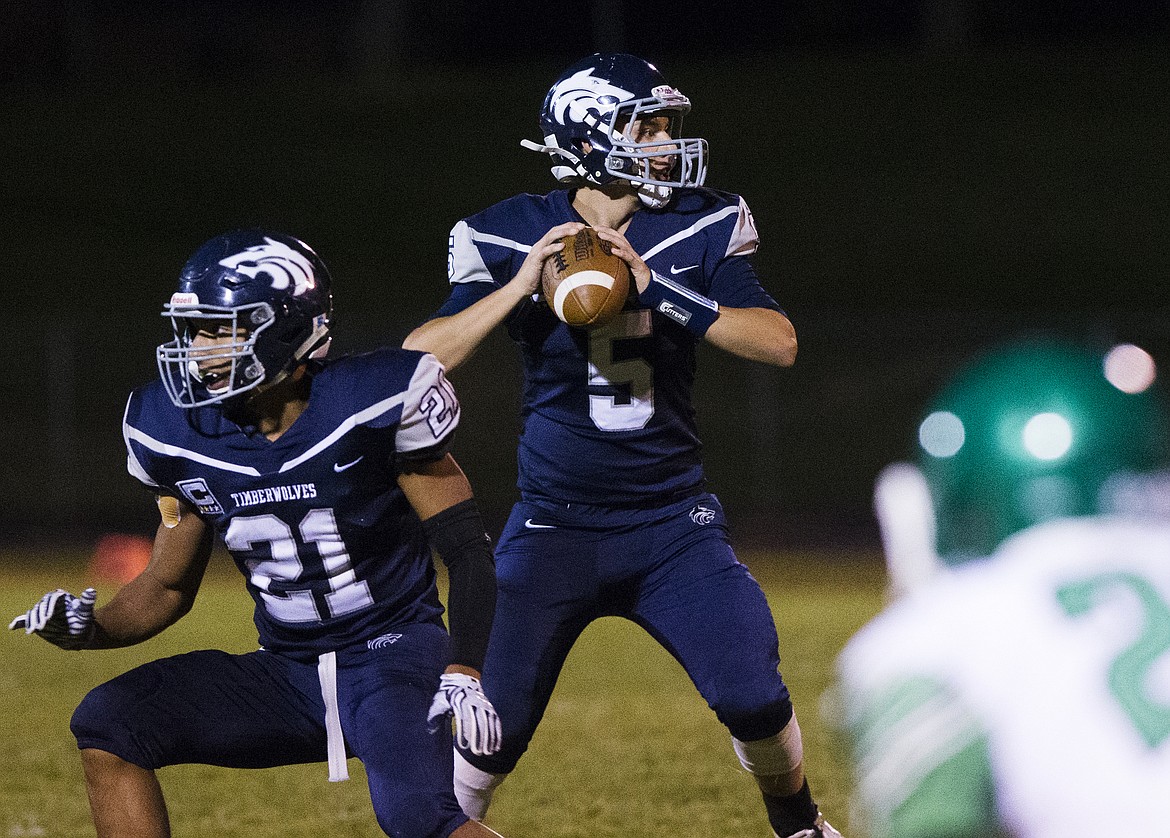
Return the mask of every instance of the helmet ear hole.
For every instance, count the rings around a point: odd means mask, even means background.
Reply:
[[[269,304],[265,303],[251,310],[249,318],[253,327],[257,327],[272,320],[275,316],[272,308]]]

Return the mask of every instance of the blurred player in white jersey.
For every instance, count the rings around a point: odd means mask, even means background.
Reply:
[[[850,641],[838,660],[844,718],[853,745],[857,775],[854,822],[867,825],[871,838],[969,838],[1002,835],[1018,838],[1096,838],[1109,835],[1170,835],[1170,424],[1151,356],[1132,344],[1106,352],[1048,337],[1013,342],[975,361],[939,394],[918,427],[918,462],[891,465],[879,478],[874,498],[896,600]]]
[[[754,222],[743,197],[704,187],[707,143],[680,131],[691,102],[641,57],[613,53],[593,55],[569,67],[548,91],[540,117],[543,142],[523,144],[551,156],[552,172],[565,188],[509,198],[455,224],[449,243],[450,295],[437,314],[409,336],[404,346],[434,353],[450,370],[462,363],[497,326],[505,325],[523,355],[525,375],[519,459],[520,503],[516,504],[496,550],[500,596],[484,669],[484,688],[501,715],[503,742],[498,754],[476,754],[461,746],[456,763],[456,793],[469,815],[483,817],[494,789],[515,766],[536,730],[571,646],[590,622],[605,615],[623,616],[642,626],[679,660],[706,701],[729,730],[741,763],[757,779],[772,830],[779,838],[833,838],[839,834],[822,818],[805,780],[800,729],[779,666],[777,631],[762,590],[731,550],[722,508],[706,487],[691,393],[700,341],[741,357],[784,367],[796,359],[793,325],[759,282],[750,258],[759,244]],[[592,330],[567,327],[536,294],[543,263],[561,248],[560,239],[589,224],[628,265],[637,286],[616,318]]]

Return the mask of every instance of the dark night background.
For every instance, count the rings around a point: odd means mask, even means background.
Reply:
[[[398,342],[446,296],[446,234],[456,220],[515,192],[553,189],[545,159],[519,147],[521,137],[537,138],[536,118],[544,93],[565,65],[597,49],[623,49],[651,59],[695,104],[686,132],[711,141],[710,185],[745,195],[762,234],[757,270],[795,323],[802,348],[792,371],[761,368],[706,347],[701,351],[697,402],[709,477],[742,541],[779,546],[873,545],[869,490],[880,467],[907,453],[921,402],[964,357],[1005,336],[1040,327],[1140,343],[1170,370],[1170,142],[1170,0],[1017,3],[1006,0],[807,0],[764,4],[635,2],[549,3],[195,2],[17,0],[0,11],[0,199],[5,211],[0,251],[9,356],[0,374],[5,455],[0,460],[0,542],[56,541],[110,531],[151,532],[156,519],[151,500],[125,472],[119,419],[129,389],[155,375],[153,348],[168,336],[160,311],[186,258],[202,241],[231,227],[258,224],[297,234],[321,253],[335,277],[338,350]],[[498,336],[452,377],[466,408],[455,451],[495,528],[512,502],[519,367],[509,342]]]

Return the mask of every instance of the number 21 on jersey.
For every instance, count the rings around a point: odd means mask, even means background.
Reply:
[[[299,525],[300,544],[289,524],[273,514],[241,517],[232,520],[224,536],[225,544],[232,553],[251,551],[256,544],[267,543],[270,558],[247,560],[251,583],[259,589],[267,611],[276,620],[289,623],[315,622],[360,610],[374,603],[367,582],[356,578],[352,563],[338,530],[333,510],[327,507],[309,510]],[[306,560],[319,560],[324,569],[330,590],[323,595],[324,615],[318,605],[317,599],[307,585],[302,588]],[[314,546],[315,550],[300,550],[301,543]]]

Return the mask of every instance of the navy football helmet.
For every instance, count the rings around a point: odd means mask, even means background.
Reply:
[[[708,149],[706,139],[681,137],[682,118],[692,107],[689,99],[667,83],[655,66],[638,57],[620,53],[597,53],[570,67],[554,84],[546,96],[539,118],[545,144],[522,140],[523,147],[548,153],[553,160],[552,173],[561,182],[581,179],[601,186],[623,180],[634,184],[642,201],[650,207],[662,207],[669,201],[673,187],[702,186],[706,175]],[[671,141],[640,143],[625,132],[633,122],[650,116],[668,116]],[[673,167],[667,179],[656,179],[651,172],[651,159],[673,157]]]
[[[157,359],[162,380],[175,406],[186,408],[224,402],[243,393],[281,381],[301,360],[325,356],[329,346],[332,308],[331,279],[325,264],[305,243],[282,233],[255,229],[231,231],[207,241],[189,258],[180,276],[179,287],[161,313],[172,321],[174,340],[157,347]],[[196,341],[200,333],[220,338],[212,343]]]

